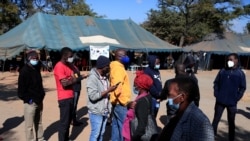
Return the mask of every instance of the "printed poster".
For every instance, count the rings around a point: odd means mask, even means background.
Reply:
[[[109,58],[109,46],[94,46],[90,45],[90,59],[93,60],[97,60],[97,59],[100,55],[107,56],[105,57]]]

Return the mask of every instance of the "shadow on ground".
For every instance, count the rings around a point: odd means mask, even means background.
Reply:
[[[250,131],[248,131],[240,127],[239,126],[238,128],[236,124],[235,133],[235,141],[249,141],[250,139]],[[219,129],[218,128],[216,139],[215,141],[228,141],[228,131],[229,130],[223,131]],[[226,128],[228,129],[228,124],[227,120],[221,120],[219,124],[225,124],[227,126]],[[236,123],[237,124],[237,120]]]
[[[3,134],[8,134],[8,131],[9,133],[11,129],[15,128],[21,124],[24,120],[24,118],[22,115],[21,117],[15,116],[16,117],[12,117],[7,119],[3,122],[3,128],[0,129],[0,134],[1,134],[5,133]]]
[[[86,115],[88,110],[86,106],[82,108],[77,111],[77,117],[79,117],[79,119],[78,120],[83,123],[82,125],[78,126],[73,126],[70,134],[70,139],[75,140],[78,136],[88,124],[88,118],[82,116]],[[49,140],[51,136],[57,132],[58,132],[59,120],[58,120],[47,127],[44,132],[44,138],[47,140]]]
[[[0,100],[7,101],[19,100],[19,98],[17,96],[17,86],[16,88],[17,82],[16,82],[12,84],[4,84],[0,83]]]
[[[250,107],[246,107],[247,111],[246,110],[238,109],[237,114],[240,114],[244,116],[249,119],[250,119]]]

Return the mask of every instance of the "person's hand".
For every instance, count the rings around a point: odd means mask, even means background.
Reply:
[[[136,102],[134,101],[132,101],[127,104],[127,108],[134,109],[136,104]]]
[[[114,91],[117,87],[117,85],[113,85],[115,86],[110,86],[108,89],[109,93],[110,92]]]
[[[82,74],[81,77],[82,75],[83,79],[87,78],[89,75],[90,74]]]

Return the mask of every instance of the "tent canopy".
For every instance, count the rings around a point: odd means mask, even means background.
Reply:
[[[242,40],[240,35],[236,35],[236,34],[228,32],[227,32],[222,36],[220,36],[215,34],[211,34],[208,36],[201,42],[187,46],[183,49],[186,52],[194,51],[195,52],[203,51],[205,52],[209,52],[213,54],[224,55],[226,55],[230,53],[237,53],[240,55],[250,55],[250,47],[246,42]],[[246,36],[244,39],[248,37],[250,36]],[[248,41],[250,39],[249,37]]]
[[[31,17],[26,20],[16,27],[8,32],[0,36],[0,59],[9,58],[19,54],[19,53],[25,49],[31,48],[38,49],[46,49],[50,51],[55,51],[59,50],[63,47],[67,46],[71,48],[75,51],[85,50],[89,50],[89,45],[98,46],[109,46],[111,50],[118,48],[123,48],[132,51],[162,52],[171,52],[182,51],[182,49],[176,46],[170,44],[160,39],[144,29],[138,25],[130,19],[126,20],[111,20],[86,16],[70,16],[52,15],[40,13],[36,13]]]

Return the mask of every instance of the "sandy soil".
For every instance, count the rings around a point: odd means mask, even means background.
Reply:
[[[17,88],[17,80],[18,74],[6,72],[0,74],[0,136],[4,138],[5,141],[25,141],[25,136],[24,132],[23,104],[21,100],[19,100],[16,94]],[[44,86],[46,90],[46,95],[44,101],[43,123],[45,132],[45,139],[52,141],[56,141],[58,136],[57,132],[57,128],[59,116],[59,110],[57,100],[56,90],[55,85],[55,81],[52,73],[42,73],[43,76]],[[250,113],[250,70],[245,71],[247,80],[247,89],[244,96],[238,104],[238,113],[236,116],[236,141],[243,141],[250,140],[250,129],[249,125]],[[212,71],[199,71],[197,75],[199,82],[200,87],[201,95],[200,107],[209,118],[211,122],[214,112],[214,106],[215,100],[213,96],[213,81],[218,71],[217,69]],[[82,80],[82,86],[83,90],[82,90],[78,106],[78,114],[79,120],[85,123],[81,126],[77,127],[71,127],[71,131],[70,138],[76,141],[83,141],[88,140],[90,133],[90,128],[86,104],[86,91],[85,87],[86,83],[86,80]],[[228,132],[227,120],[226,116],[226,112],[225,110],[218,129],[218,136],[216,140],[220,141],[227,140]],[[165,101],[163,101],[157,118],[158,125],[161,129],[163,127],[166,120],[166,110]],[[165,80],[174,77],[174,74],[173,70],[161,70],[162,81],[164,85]],[[110,139],[111,128],[108,125],[107,127],[104,140],[107,141]],[[132,83],[135,75],[133,72],[128,71]],[[89,73],[87,72],[81,72],[84,73]]]

